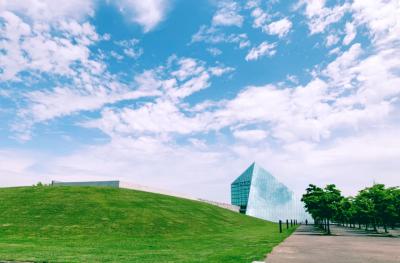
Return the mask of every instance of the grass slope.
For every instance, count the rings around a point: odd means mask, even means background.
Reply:
[[[269,222],[249,217],[207,204],[168,196],[123,189],[84,187],[22,187],[0,189],[0,260],[11,260],[49,262],[250,262],[261,258],[295,229],[279,235],[277,225]]]

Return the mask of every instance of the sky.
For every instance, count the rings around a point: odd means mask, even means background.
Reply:
[[[335,183],[346,194],[354,194],[359,190],[376,182],[392,186],[400,184],[400,0],[347,0],[335,1],[313,0],[280,1],[188,0],[73,0],[65,1],[43,0],[0,0],[0,186],[32,185],[38,182],[89,180],[119,180],[182,193],[217,201],[229,202],[231,182],[254,161],[266,169],[298,194],[310,183],[321,185]]]

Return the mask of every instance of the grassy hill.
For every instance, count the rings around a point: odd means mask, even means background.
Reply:
[[[289,235],[291,231],[279,235],[277,225],[236,213],[204,203],[151,193],[122,189],[83,187],[22,187],[0,189],[0,260],[11,260],[45,262],[249,262],[260,259],[276,245]]]

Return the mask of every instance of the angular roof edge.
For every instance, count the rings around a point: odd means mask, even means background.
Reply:
[[[243,180],[245,178],[243,177],[249,176],[250,178],[249,177],[250,181],[253,175],[255,170],[254,168],[256,167],[256,163],[254,162],[244,170],[245,171],[241,173],[231,184],[231,185]]]

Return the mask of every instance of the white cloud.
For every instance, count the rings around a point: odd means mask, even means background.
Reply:
[[[349,4],[347,3],[337,5],[331,8],[325,6],[325,0],[300,0],[298,3],[297,8],[301,7],[305,5],[305,14],[308,19],[308,26],[311,34],[314,34],[324,32],[327,27],[331,24],[338,22],[344,15],[349,9]]]
[[[52,22],[62,20],[60,19],[68,18],[80,20],[88,15],[91,16],[94,14],[94,0],[74,0],[64,1],[42,0],[3,0],[0,4],[0,11],[4,10],[8,10],[16,13],[20,15],[22,14],[27,16],[34,20],[44,22],[48,21]]]
[[[398,20],[399,16],[400,8],[398,1],[372,0],[354,0],[351,6],[353,13],[354,23],[357,25],[365,25],[369,28],[369,33],[373,40],[374,44],[382,46],[387,45],[390,43],[398,43],[400,32],[400,28]]]
[[[299,82],[299,80],[297,76],[293,75],[287,75],[286,78],[287,80],[295,84],[298,84]]]
[[[268,32],[269,34],[278,35],[280,38],[285,36],[290,30],[292,26],[292,22],[288,19],[287,18],[283,18],[283,19],[273,22],[263,27],[264,31]]]
[[[355,24],[347,22],[345,27],[346,33],[346,35],[344,39],[343,40],[343,45],[348,45],[353,41],[356,36],[356,30],[354,25]]]
[[[222,53],[222,51],[220,49],[213,47],[209,48],[207,48],[207,50],[211,55],[216,56],[221,55]]]
[[[227,73],[234,71],[235,69],[231,67],[224,67],[218,66],[216,67],[212,67],[209,69],[211,74],[215,76],[220,76]]]
[[[140,40],[134,38],[129,40],[124,40],[115,42],[118,46],[122,47],[123,51],[124,54],[129,57],[135,59],[139,58],[143,53],[143,48],[139,47]]]
[[[197,75],[205,71],[205,69],[201,62],[200,63],[194,59],[190,58],[183,58],[176,61],[179,67],[178,70],[171,72],[171,75],[175,77],[180,81],[186,80],[189,76],[190,77],[194,75]]]
[[[57,87],[52,90],[46,91],[33,91],[26,94],[30,102],[29,108],[20,111],[20,115],[36,122],[40,122],[52,119],[57,117],[64,116],[80,111],[88,111],[98,109],[108,103],[114,103],[118,101],[135,99],[143,97],[154,96],[160,94],[156,91],[133,90],[131,91],[127,90],[126,87],[119,87],[120,91],[116,90],[113,91],[104,87],[100,86],[92,92],[85,92],[81,89],[65,88]]]
[[[327,36],[326,39],[326,46],[329,47],[338,43],[339,39],[339,37],[338,36],[334,34],[331,34]]]
[[[230,34],[227,34],[221,31],[220,28],[212,27],[208,27],[204,25],[202,26],[201,26],[199,30],[192,36],[191,43],[199,42],[212,43],[210,44],[227,43],[234,43],[239,45],[239,48],[244,48],[250,45],[250,42],[248,38],[247,34],[243,33],[239,34],[234,33]]]
[[[106,65],[91,47],[104,38],[98,35],[93,25],[84,20],[90,10],[86,10],[85,13],[74,12],[72,6],[65,4],[56,5],[46,1],[40,2],[32,1],[32,9],[27,10],[25,5],[21,2],[6,3],[0,7],[0,16],[4,22],[0,27],[0,32],[4,39],[0,43],[0,49],[4,51],[0,53],[0,80],[11,82],[19,82],[30,88],[21,97],[23,101],[17,111],[17,117],[11,128],[17,132],[17,136],[22,140],[29,140],[32,127],[35,123],[48,121],[54,118],[70,115],[82,111],[88,111],[97,110],[107,104],[111,104],[123,100],[132,100],[144,97],[160,95],[160,92],[155,89],[151,90],[138,89],[122,83],[114,76],[107,71]],[[138,45],[139,41],[134,39],[115,42],[125,55],[135,58],[139,57],[143,51]],[[112,51],[110,55],[118,59],[122,59],[122,54]],[[42,86],[40,81],[49,82]],[[60,16],[50,16],[53,12]],[[75,6],[80,7],[80,3]]]
[[[127,108],[120,110],[103,110],[101,119],[94,121],[86,122],[85,127],[95,127],[100,129],[107,134],[113,137],[117,135],[131,135],[138,136],[141,134],[166,135],[169,133],[190,134],[194,132],[203,130],[205,124],[202,124],[198,117],[187,117],[173,101],[164,99],[159,99],[154,103],[146,103],[137,109]]]
[[[96,71],[100,70],[101,66],[98,62],[89,59],[90,50],[89,46],[96,42],[99,38],[93,26],[86,22],[80,24],[73,20],[56,22],[50,25],[38,23],[31,25],[23,21],[20,17],[9,11],[4,11],[0,13],[0,17],[4,19],[5,25],[0,30],[1,35],[5,38],[0,44],[0,48],[6,51],[0,54],[0,67],[3,71],[0,77],[3,80],[19,80],[18,74],[23,71],[32,71],[50,73],[71,76],[75,74],[75,70],[71,68],[77,63],[84,67],[90,71]],[[52,37],[51,30],[56,27],[65,36]]]
[[[261,57],[264,56],[271,56],[275,55],[276,51],[276,44],[274,43],[271,44],[265,41],[259,45],[255,47],[252,48],[246,56],[245,59],[247,61],[256,60]]]
[[[184,113],[189,110],[187,105],[182,102],[185,98],[193,94],[210,86],[212,77],[219,77],[233,71],[233,68],[220,65],[209,67],[202,61],[191,58],[179,58],[175,56],[171,56],[167,62],[167,66],[161,66],[155,69],[145,71],[134,78],[140,90],[147,91],[156,90],[162,93],[157,99],[151,102],[145,103],[136,108],[132,107],[126,107],[122,109],[106,109],[102,111],[102,115],[101,119],[89,121],[83,124],[86,127],[96,127],[100,129],[105,133],[112,137],[129,134],[137,136],[141,134],[162,134],[167,136],[169,133],[184,134],[190,134],[204,130],[209,121],[207,115],[189,114]]]
[[[357,43],[350,47],[348,51],[345,52],[328,65],[324,70],[324,75],[335,81],[336,85],[345,88],[350,82],[353,77],[353,73],[345,70],[350,68],[358,63],[358,59],[362,52],[361,44]]]
[[[148,92],[136,91],[117,81],[107,71],[104,63],[91,53],[90,46],[96,43],[100,38],[91,24],[87,22],[68,19],[61,17],[57,20],[45,21],[41,18],[37,20],[28,19],[23,15],[19,16],[9,11],[1,11],[0,15],[5,22],[0,31],[4,39],[0,43],[0,48],[6,52],[0,52],[0,79],[4,81],[24,83],[31,90],[22,94],[23,106],[17,110],[18,118],[12,126],[14,130],[18,132],[21,139],[25,140],[29,138],[31,126],[38,122],[46,121],[57,117],[69,115],[82,110],[93,110],[101,107],[105,104],[128,99],[154,95]],[[34,85],[42,80],[55,81],[36,90]],[[120,56],[116,52],[113,56]],[[57,79],[63,77],[62,82]]]
[[[164,20],[170,4],[168,0],[148,0],[144,1],[140,0],[118,0],[116,3],[120,9],[120,11],[126,15],[130,19],[139,24],[143,27],[144,32],[148,32],[155,28],[160,22]]]
[[[163,83],[162,82],[157,76],[157,72],[154,70],[146,70],[141,73],[136,75],[134,78],[135,82],[138,87],[138,90],[148,91],[151,90],[155,91],[161,88]]]
[[[253,21],[253,27],[255,28],[259,28],[265,25],[268,19],[268,14],[261,9],[262,8],[257,7],[252,10],[251,15],[252,16],[254,20]]]
[[[234,26],[241,27],[243,22],[243,18],[239,13],[240,9],[238,3],[231,1],[224,1],[219,3],[219,7],[212,19],[212,25],[215,26]]]
[[[328,54],[331,55],[336,55],[340,53],[341,51],[339,47],[335,47],[337,48],[332,48],[334,49],[330,50]]]
[[[268,133],[264,130],[235,130],[233,133],[234,137],[238,138],[238,139],[250,142],[257,142],[265,139],[266,138],[267,138]]]
[[[117,60],[122,60],[124,57],[118,53],[114,51],[111,51],[110,53],[111,57],[115,58]]]

